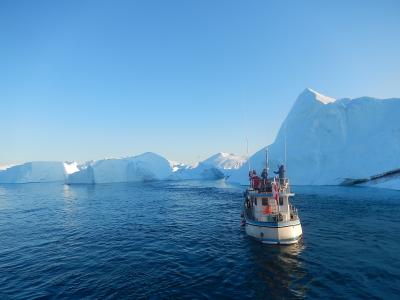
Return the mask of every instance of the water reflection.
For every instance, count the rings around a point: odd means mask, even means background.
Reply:
[[[212,188],[225,189],[238,190],[242,190],[243,188],[242,186],[237,184],[228,182],[226,180],[220,179],[222,180],[196,180],[174,181],[169,181],[166,183],[161,183],[168,186],[172,186],[176,188]],[[159,185],[160,183],[156,183]]]
[[[65,200],[69,202],[74,200],[76,198],[76,194],[72,187],[70,186],[65,184],[64,186],[63,184],[63,195]]]
[[[272,245],[266,245],[252,239],[249,243],[249,251],[252,264],[251,269],[251,273],[256,273],[258,277],[258,281],[259,287],[255,287],[256,294],[254,296],[262,298],[269,294],[273,298],[305,298],[307,290],[307,272],[301,258],[301,254],[306,248],[302,239],[298,244],[282,246]]]
[[[86,198],[91,196],[95,194],[96,189],[96,185],[88,184],[80,184],[72,185],[64,184],[63,187],[64,197],[68,199],[68,200],[72,200],[75,198],[79,198],[84,197]],[[100,187],[103,185],[97,185]]]

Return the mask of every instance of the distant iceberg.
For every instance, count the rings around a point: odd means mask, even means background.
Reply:
[[[229,177],[232,172],[237,169],[241,167],[246,160],[246,158],[242,156],[237,155],[228,153],[221,152],[212,156],[207,159],[192,166],[181,166],[175,170],[175,172],[168,179],[175,180],[214,180],[223,179]]]
[[[65,164],[61,162],[45,161],[39,161],[35,162],[30,162],[19,165],[13,166],[4,170],[0,171],[0,183],[23,183],[46,182],[64,182],[66,178],[66,170],[65,165],[68,169],[70,164]]]
[[[79,171],[69,175],[67,179],[67,183],[72,184],[85,184],[102,183],[125,182],[135,182],[167,179],[172,173],[172,169],[168,160],[157,154],[149,152],[136,156],[119,159],[106,159],[92,162],[84,166]]]

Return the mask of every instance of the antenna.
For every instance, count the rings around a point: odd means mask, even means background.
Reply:
[[[286,131],[287,127],[286,122],[285,120],[284,135],[284,158],[285,168],[287,171],[287,138],[286,140],[287,136],[287,129]]]
[[[249,172],[251,171],[251,162],[249,154],[249,147],[248,138],[246,137],[247,153],[248,164]]]
[[[266,149],[266,168],[268,172],[269,160],[269,146],[267,146]]]
[[[243,110],[243,120],[245,124],[245,131],[246,145],[247,161],[249,172],[251,171],[251,162],[249,154],[249,145],[248,136],[248,132],[247,123],[248,125],[247,118],[247,107],[244,100],[244,92],[245,91],[241,90],[241,94],[242,94],[241,100],[243,107],[242,112]]]

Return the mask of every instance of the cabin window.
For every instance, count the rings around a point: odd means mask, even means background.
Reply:
[[[279,197],[279,205],[283,205],[283,197]]]
[[[262,205],[264,206],[268,206],[268,198],[262,198]]]
[[[257,206],[257,199],[256,197],[254,201],[256,206]]]

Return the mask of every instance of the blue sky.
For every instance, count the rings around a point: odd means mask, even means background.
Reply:
[[[400,1],[152,1],[0,1],[0,165],[33,160],[84,160],[133,155],[152,150],[174,160],[193,162],[220,151],[246,154],[245,136],[249,138],[250,152],[254,152],[274,140],[279,127],[299,93],[307,86],[335,98],[363,96],[400,97]]]

